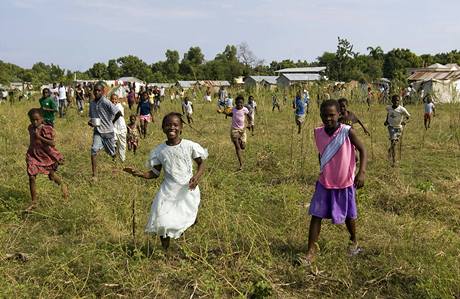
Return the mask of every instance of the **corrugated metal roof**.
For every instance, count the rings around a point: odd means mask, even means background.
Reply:
[[[326,70],[326,67],[301,67],[299,68],[287,68],[276,71],[274,72],[279,73],[318,73],[323,71]]]
[[[164,86],[162,87],[168,88],[174,85],[174,83],[148,83],[147,86],[150,87],[156,86],[159,87]]]
[[[277,81],[275,80],[279,77],[277,76],[249,76],[249,78],[251,78],[257,82],[258,83],[259,83],[263,80],[268,81],[266,82],[270,82],[274,80]]]
[[[185,88],[189,88],[194,87],[192,86],[198,82],[196,81],[177,81],[177,84],[181,87]]]
[[[224,80],[201,80],[196,82],[200,85],[216,87],[220,87],[222,86],[226,87],[230,86],[230,83],[228,81]]]
[[[410,81],[425,81],[434,80],[445,81],[460,78],[460,71],[443,71],[445,72],[437,71],[416,71],[408,77],[409,82]]]
[[[263,81],[271,85],[276,85],[277,83],[277,79],[278,77],[276,76],[274,76],[269,78],[265,78],[261,81]]]
[[[117,81],[128,82],[144,83],[143,82],[143,81],[135,77],[122,77],[117,80]]]
[[[308,74],[310,73],[304,74],[291,74],[287,73],[289,74],[283,74],[281,75],[285,77],[290,81],[314,81],[322,79],[320,78],[322,77],[318,74]]]

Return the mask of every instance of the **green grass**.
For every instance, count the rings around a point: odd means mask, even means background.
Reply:
[[[261,91],[255,95],[259,110],[256,119],[256,136],[248,138],[248,147],[244,154],[245,170],[236,174],[237,162],[229,136],[230,121],[215,112],[215,104],[205,104],[199,99],[195,105],[194,126],[202,135],[185,126],[183,136],[207,147],[210,155],[206,163],[206,172],[200,185],[202,196],[198,223],[172,244],[170,254],[165,256],[157,238],[143,234],[152,200],[161,180],[141,180],[123,174],[121,162],[113,163],[104,153],[99,156],[99,181],[95,186],[90,184],[90,158],[91,130],[86,124],[87,120],[71,108],[66,119],[57,119],[57,147],[66,156],[66,164],[57,171],[69,185],[71,195],[68,201],[62,199],[59,188],[42,176],[37,181],[40,204],[35,213],[25,216],[22,211],[30,201],[24,156],[29,142],[27,111],[38,104],[31,102],[0,105],[0,298],[26,297],[59,298],[79,297],[178,298],[203,297],[214,298],[245,297],[304,298],[308,297],[449,298],[460,297],[460,117],[458,104],[441,105],[429,131],[423,129],[422,105],[407,106],[413,117],[404,134],[402,160],[392,169],[387,160],[387,133],[383,123],[386,114],[383,106],[374,105],[370,113],[363,104],[355,103],[350,107],[364,122],[372,134],[372,140],[357,129],[369,152],[366,186],[358,192],[358,237],[365,250],[362,255],[351,258],[346,255],[348,235],[344,226],[334,226],[325,220],[319,242],[321,252],[312,268],[293,266],[295,254],[305,252],[309,220],[307,210],[318,173],[317,153],[312,138],[312,129],[320,124],[318,109],[313,105],[301,136],[296,135],[292,110],[287,103],[280,113],[271,111],[271,96]],[[180,105],[166,100],[155,124],[151,125],[148,140],[141,140],[138,155],[129,153],[125,164],[142,168],[150,150],[165,139],[158,123],[164,113],[180,109]],[[134,244],[131,232],[131,205],[134,198],[136,205],[136,239]],[[31,258],[25,262],[4,258],[8,253],[24,252]]]

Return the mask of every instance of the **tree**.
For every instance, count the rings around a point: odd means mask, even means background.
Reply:
[[[122,76],[131,76],[136,77],[144,81],[151,81],[152,77],[152,71],[150,67],[143,61],[139,58],[130,54],[129,56],[126,56],[118,58],[117,61],[120,65]]]
[[[162,67],[163,71],[162,72],[168,79],[173,80],[177,80],[179,77],[179,55],[178,51],[174,50],[170,50],[168,49],[165,54],[167,60],[163,63]]]
[[[245,42],[241,42],[237,47],[237,57],[240,62],[247,68],[255,68],[261,65],[263,65],[264,60],[259,60],[250,49],[248,44]]]
[[[95,63],[88,71],[91,77],[97,79],[107,79],[109,78],[108,74],[108,70],[107,65],[104,64],[106,63]]]
[[[375,59],[382,59],[383,61],[384,53],[381,47],[380,46],[374,47],[369,46],[367,49],[369,52],[369,56],[370,56]]]
[[[199,47],[191,47],[188,52],[185,53],[182,61],[179,67],[179,71],[183,78],[190,79],[196,79],[200,76],[199,73],[199,67],[203,64],[204,60],[204,56]]]
[[[108,75],[108,78],[114,80],[119,78],[120,76],[121,78],[121,71],[120,67],[115,59],[112,59],[108,61],[107,71]]]
[[[416,54],[412,52],[408,49],[401,49],[397,48],[390,51],[386,54],[384,58],[383,69],[383,75],[387,78],[391,79],[395,79],[404,82],[406,79],[406,74],[407,68],[411,68],[420,67],[422,64],[422,60]]]

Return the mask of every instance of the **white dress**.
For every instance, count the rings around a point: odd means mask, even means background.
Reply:
[[[182,139],[178,145],[170,146],[164,143],[156,147],[150,154],[146,165],[151,169],[156,165],[161,164],[164,171],[164,179],[153,201],[149,218],[146,226],[145,231],[149,233],[155,233],[163,237],[179,238],[183,232],[195,222],[200,202],[200,191],[198,186],[193,190],[189,190],[188,184],[193,175],[193,159],[200,157],[204,160],[208,155],[207,150],[197,143],[188,140]]]

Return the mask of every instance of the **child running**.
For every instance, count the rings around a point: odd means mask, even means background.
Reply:
[[[68,191],[67,186],[63,183],[61,178],[55,174],[59,165],[62,164],[64,159],[62,154],[55,148],[55,133],[52,126],[44,123],[44,122],[41,110],[37,108],[33,108],[28,113],[31,124],[28,128],[30,139],[30,144],[26,155],[27,171],[29,178],[29,182],[31,197],[31,203],[25,212],[29,212],[36,208],[38,204],[36,189],[36,176],[41,173],[47,175],[50,180],[61,186],[64,199],[68,197]]]
[[[253,96],[251,94],[248,99],[248,103],[246,106],[246,107],[249,111],[250,119],[248,126],[249,131],[250,131],[253,133],[250,135],[254,136],[255,117],[256,109],[257,111],[257,106],[256,101],[255,101]]]
[[[152,119],[153,119],[151,106],[149,100],[149,96],[148,92],[145,91],[141,93],[141,98],[137,108],[137,114],[139,115],[140,121],[141,133],[144,139],[145,139],[147,135],[147,131],[148,123],[152,121]]]
[[[166,142],[161,144],[151,151],[147,164],[149,170],[146,172],[139,171],[129,167],[123,170],[135,176],[147,179],[158,178],[163,167],[165,173],[163,182],[152,203],[150,216],[145,229],[146,233],[155,233],[160,236],[162,247],[167,250],[170,242],[170,238],[176,239],[180,237],[185,230],[195,223],[200,202],[200,191],[198,185],[200,179],[204,171],[204,164],[203,160],[208,156],[207,150],[197,143],[181,138],[183,123],[181,114],[173,112],[166,115],[163,119],[162,124],[162,128],[167,138]],[[195,161],[198,167],[196,172],[193,176],[193,161]]]
[[[121,116],[118,118],[114,124],[114,137],[116,146],[116,150],[118,151],[121,161],[124,162],[126,158],[126,141],[127,129],[124,117],[124,110],[123,106],[119,101],[117,94],[111,94],[110,100],[120,112]]]
[[[338,120],[340,123],[348,125],[353,128],[353,125],[357,123],[363,128],[365,134],[369,136],[370,136],[370,134],[363,124],[357,117],[353,112],[347,110],[348,102],[349,101],[345,98],[340,98],[338,101],[340,107],[340,111],[339,120]]]
[[[193,122],[193,117],[192,119],[193,110],[192,103],[186,95],[182,104],[182,111],[186,116],[188,124],[194,123]]]
[[[427,95],[424,100],[424,125],[426,130],[431,127],[430,126],[432,117],[435,117],[435,106],[430,95]]]
[[[300,92],[297,92],[295,100],[293,102],[293,109],[295,109],[295,121],[298,128],[298,134],[302,133],[301,132],[302,124],[304,123],[305,119],[305,104],[301,97],[301,96]]]
[[[41,109],[43,112],[44,123],[51,126],[54,126],[55,114],[58,110],[54,100],[51,97],[51,93],[49,89],[50,88],[44,88],[42,92],[42,97],[39,101]]]
[[[131,115],[129,119],[130,121],[128,125],[127,126],[127,140],[128,150],[132,150],[134,155],[135,153],[136,155],[136,149],[137,151],[139,141],[140,133],[140,128],[137,122],[137,116],[135,115]]]
[[[384,123],[385,126],[388,126],[389,137],[390,141],[390,146],[388,150],[388,154],[393,166],[395,165],[396,156],[395,151],[395,146],[399,141],[403,131],[403,127],[405,126],[407,120],[409,120],[410,115],[404,107],[400,105],[400,97],[397,95],[393,95],[391,99],[393,104],[386,107],[387,113],[386,119]]]
[[[314,258],[321,227],[322,218],[332,219],[333,224],[341,224],[345,222],[350,236],[349,254],[354,255],[360,252],[356,237],[355,219],[357,218],[356,197],[355,188],[361,188],[364,184],[367,160],[366,150],[354,131],[350,126],[339,123],[339,103],[335,100],[325,100],[320,107],[320,115],[324,126],[314,129],[315,142],[319,152],[320,168],[320,174],[316,185],[316,189],[310,204],[309,213],[312,216],[309,231],[307,258],[300,258],[300,262],[311,263]],[[355,177],[356,162],[355,157],[355,147],[359,153],[359,170]]]
[[[231,135],[231,139],[234,145],[239,164],[239,168],[237,170],[239,171],[243,169],[243,164],[241,154],[241,150],[245,149],[247,138],[245,130],[245,115],[249,116],[248,117],[250,123],[251,117],[247,108],[243,106],[244,102],[243,96],[239,95],[235,101],[236,106],[232,110],[232,111],[228,116],[232,116]]]

